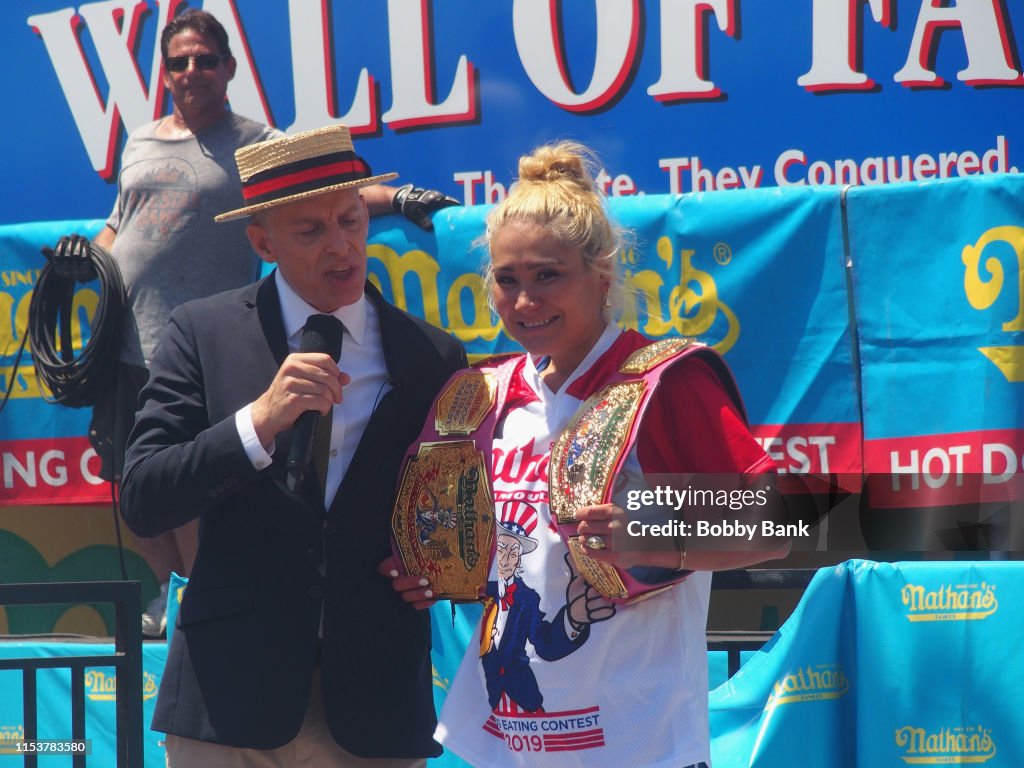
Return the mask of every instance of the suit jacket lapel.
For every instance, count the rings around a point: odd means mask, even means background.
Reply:
[[[284,328],[279,296],[274,275],[276,271],[258,283],[254,305],[256,309],[263,336],[267,343],[275,364],[270,379],[275,375],[277,370],[289,353],[288,343]]]

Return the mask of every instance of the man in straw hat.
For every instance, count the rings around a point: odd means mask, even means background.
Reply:
[[[400,462],[443,382],[467,360],[461,346],[445,333],[389,305],[366,279],[368,211],[360,188],[393,179],[395,174],[375,175],[354,150],[347,127],[337,125],[243,147],[235,153],[246,205],[216,217],[219,222],[250,216],[247,233],[255,251],[277,270],[250,286],[184,304],[175,310],[157,348],[129,444],[122,494],[122,514],[134,532],[150,536],[199,518],[199,549],[169,648],[152,728],[166,733],[170,766],[291,766],[304,755],[315,766],[414,766],[441,750],[434,740],[429,616],[405,604],[375,567],[389,555],[389,520]],[[287,465],[296,419],[313,410],[330,426],[325,468],[309,471],[293,492]],[[340,367],[327,351],[302,351],[313,314],[319,322],[342,323]]]
[[[115,206],[95,242],[113,253],[128,288],[130,314],[117,385],[97,410],[89,432],[103,460],[102,475],[109,480],[121,479],[125,445],[156,342],[173,308],[186,301],[244,285],[257,278],[261,265],[248,244],[244,224],[215,226],[212,215],[241,204],[239,180],[233,172],[232,155],[239,147],[285,135],[278,130],[241,116],[228,108],[226,91],[237,70],[226,30],[213,15],[193,8],[172,18],[161,32],[162,84],[172,98],[172,113],[133,131],[125,144]],[[149,636],[161,636],[169,573],[188,574],[197,547],[195,524],[135,544],[164,586],[143,615],[143,632]],[[399,189],[378,184],[363,189],[372,216],[398,211],[424,229],[432,229],[430,212],[458,202],[434,190],[415,189],[411,183]]]

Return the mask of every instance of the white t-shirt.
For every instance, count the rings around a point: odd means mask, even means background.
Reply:
[[[546,475],[551,443],[566,426],[582,401],[567,392],[573,380],[589,369],[617,338],[618,330],[612,325],[558,393],[548,391],[530,360],[526,360],[522,382],[531,395],[509,412],[499,427],[493,447],[494,492],[499,536],[499,555],[492,566],[488,591],[492,598],[445,701],[435,738],[456,754],[477,766],[663,766],[675,768],[709,760],[708,685],[705,633],[711,573],[694,573],[684,582],[649,599],[628,605],[601,604],[600,619],[587,627],[576,625],[566,617],[567,586],[574,597],[582,590],[582,579],[574,579],[566,558],[568,551],[550,517]],[[517,544],[520,554],[516,576],[504,580],[499,574],[502,544]],[[626,473],[641,479],[635,448],[625,467]]]

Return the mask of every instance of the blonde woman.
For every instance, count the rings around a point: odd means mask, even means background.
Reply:
[[[593,182],[591,153],[579,144],[565,142],[541,147],[520,159],[518,185],[487,217],[488,283],[494,309],[525,354],[482,365],[504,382],[498,397],[496,426],[489,438],[498,541],[486,591],[484,618],[449,691],[435,736],[445,747],[477,766],[697,766],[710,762],[705,631],[711,570],[740,567],[785,553],[786,547],[725,552],[689,550],[679,546],[649,551],[622,545],[628,520],[626,499],[650,474],[720,473],[737,478],[772,475],[772,463],[750,434],[730,373],[714,352],[676,339],[653,344],[635,331],[621,331],[611,320],[620,286],[616,268],[622,238]],[[569,534],[555,507],[573,503],[570,489],[599,449],[612,447],[624,457],[609,480],[610,502],[570,508]],[[647,397],[633,426],[607,413],[606,385],[641,380]],[[587,559],[615,567],[633,595],[644,592],[645,600],[610,600],[581,573],[580,561]],[[430,604],[434,592],[413,576],[398,576],[392,585],[419,608]]]

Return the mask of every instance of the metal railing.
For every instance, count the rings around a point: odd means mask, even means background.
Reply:
[[[142,638],[139,618],[141,610],[141,589],[139,581],[0,584],[0,606],[66,603],[106,603],[115,605],[114,654],[0,659],[0,670],[21,670],[23,680],[24,746],[40,740],[38,729],[37,670],[47,668],[66,668],[71,670],[71,714],[72,732],[67,742],[85,743],[85,669],[100,667],[114,667],[116,676],[116,756],[118,768],[143,768],[142,717]],[[72,768],[87,768],[87,755],[67,749],[61,753],[72,755]],[[37,768],[38,753],[24,751],[25,768]]]
[[[727,590],[805,589],[817,572],[813,567],[806,569],[745,569],[715,572],[712,577],[712,591]],[[774,635],[774,631],[728,630],[707,631],[707,646],[709,651],[727,651],[728,676],[732,677],[741,667],[741,655],[743,651],[758,650]]]

